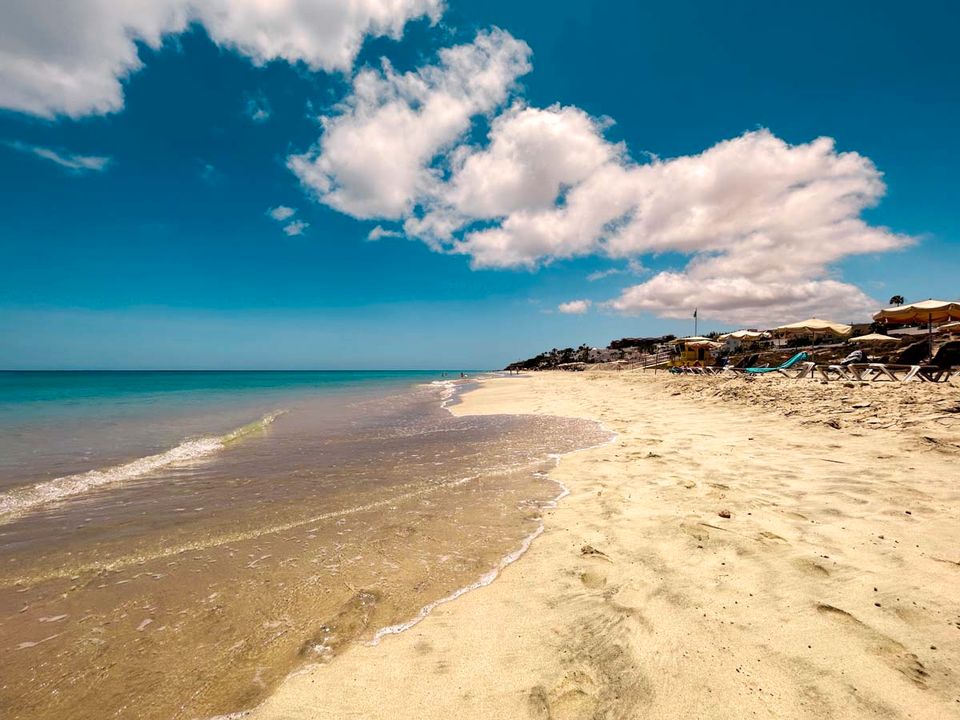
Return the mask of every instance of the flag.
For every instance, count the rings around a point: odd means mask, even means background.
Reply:
[[[695,309],[693,315],[693,316],[695,320],[698,316],[698,309]]]

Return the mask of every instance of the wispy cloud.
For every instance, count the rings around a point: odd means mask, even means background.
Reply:
[[[622,274],[625,272],[622,268],[612,268],[605,270],[592,272],[586,276],[586,281],[593,282],[612,276]]]
[[[269,120],[272,114],[272,109],[270,103],[262,92],[257,92],[247,96],[244,111],[247,116],[255,123],[264,123]]]
[[[202,181],[208,184],[213,185],[217,183],[221,179],[221,175],[215,166],[210,163],[203,162],[199,170],[199,175]]]
[[[586,276],[586,281],[593,282],[612,276],[627,274],[640,275],[649,271],[637,260],[630,260],[626,268],[610,268],[605,270],[592,272]]]
[[[309,223],[301,220],[296,220],[284,226],[283,231],[289,236],[299,236],[303,234],[305,230],[309,227]]]
[[[5,143],[13,149],[33,155],[56,164],[74,173],[99,172],[105,170],[111,161],[110,157],[81,155],[39,146],[32,145],[17,141]]]
[[[367,239],[370,241],[376,241],[383,238],[398,237],[403,237],[403,233],[399,232],[400,231],[386,229],[379,225],[376,225],[368,234]]]

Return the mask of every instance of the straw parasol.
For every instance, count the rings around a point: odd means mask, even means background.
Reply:
[[[848,339],[849,342],[860,343],[879,343],[892,342],[896,343],[901,341],[897,338],[877,333],[872,333]]]
[[[950,321],[960,321],[960,301],[947,301],[931,299],[924,301],[882,309],[872,316],[875,321],[883,321],[888,324],[921,324],[940,323]]]
[[[852,327],[848,325],[816,318],[812,318],[805,320],[781,326],[774,329],[776,332],[789,335],[801,335],[812,334],[815,336],[822,333],[834,335],[838,337],[848,337],[852,332]]]
[[[760,331],[742,330],[731,332],[719,336],[720,340],[732,339],[739,340],[758,340],[769,336],[768,333]]]
[[[882,321],[886,324],[894,324],[915,325],[926,324],[931,351],[933,346],[933,324],[960,320],[960,301],[948,301],[929,299],[924,301],[882,309],[873,316],[874,321]]]

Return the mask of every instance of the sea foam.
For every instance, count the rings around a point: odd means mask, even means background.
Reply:
[[[190,439],[161,453],[144,457],[116,466],[66,476],[9,491],[0,495],[0,523],[10,521],[42,506],[141,477],[154,471],[179,463],[198,460],[214,454],[250,434],[266,427],[284,412],[277,411],[268,414],[256,421],[243,426],[221,436]]]

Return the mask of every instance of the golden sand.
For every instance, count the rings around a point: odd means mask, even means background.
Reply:
[[[641,372],[587,373],[489,380],[454,409],[459,413],[545,413],[598,419],[620,435],[614,443],[565,457],[553,474],[572,494],[545,516],[545,530],[522,559],[506,569],[496,582],[440,607],[414,628],[374,646],[356,644],[333,662],[287,680],[253,715],[257,718],[555,718],[960,718],[960,386],[870,386],[671,376]]]

